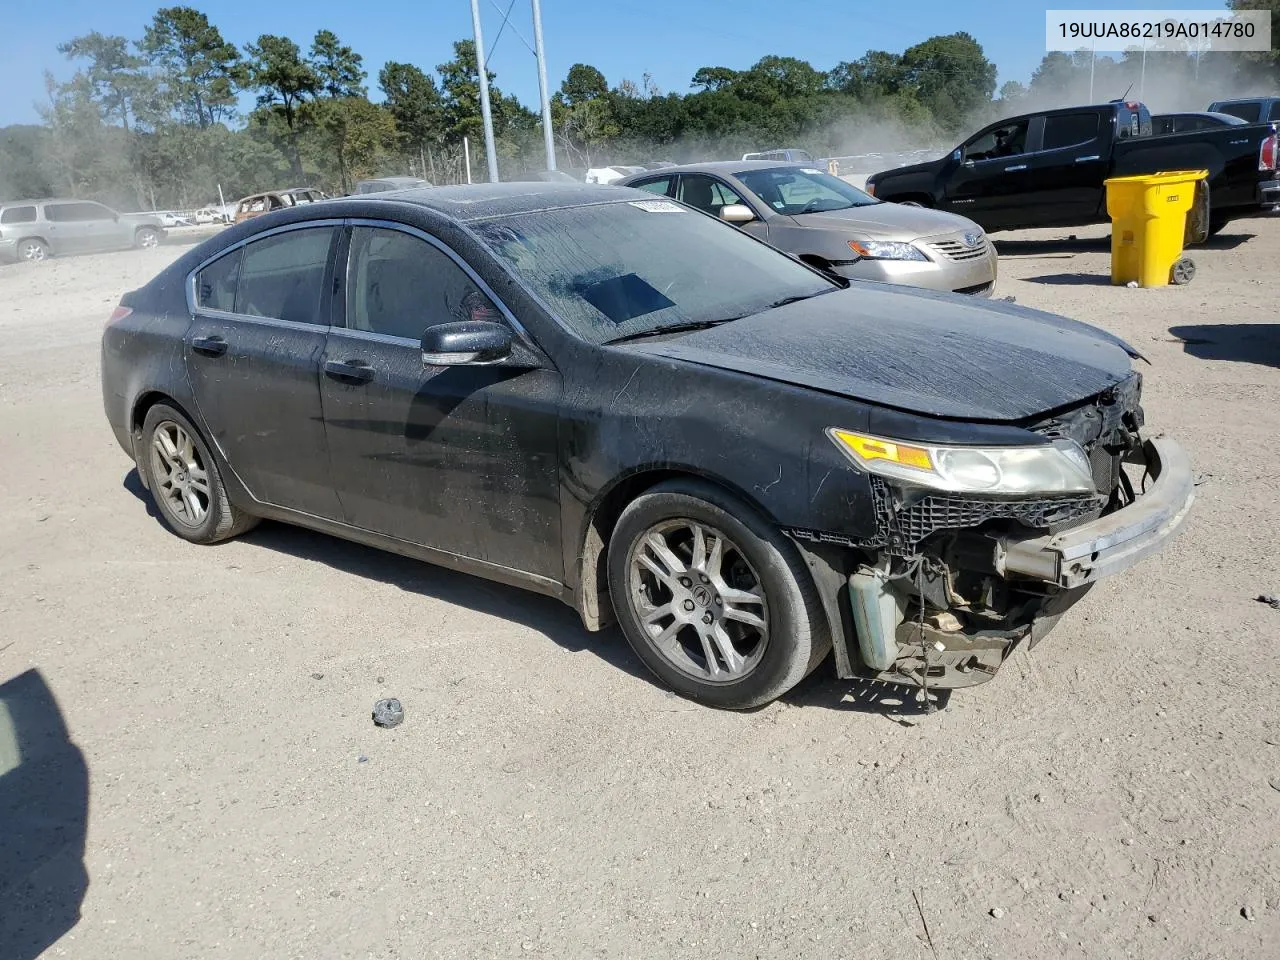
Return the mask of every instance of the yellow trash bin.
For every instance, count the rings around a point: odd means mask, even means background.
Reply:
[[[1112,221],[1111,252],[1112,256],[1111,277],[1113,286],[1136,281],[1143,288],[1188,282],[1194,274],[1194,263],[1182,257],[1186,216],[1195,199],[1197,181],[1207,178],[1208,170],[1191,170],[1106,179],[1107,209]]]

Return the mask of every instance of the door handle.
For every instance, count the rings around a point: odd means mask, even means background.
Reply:
[[[1005,172],[1013,172],[1026,170],[1028,165],[1024,164],[1010,166],[1005,168]]]
[[[324,370],[327,375],[336,379],[359,382],[369,382],[375,377],[375,369],[359,360],[351,360],[343,361],[329,360],[324,362]]]
[[[220,336],[194,337],[190,344],[192,350],[198,353],[212,357],[222,356],[227,352],[228,346],[227,342]]]
[[[1092,155],[1090,156],[1086,156],[1075,158],[1074,162],[1079,163],[1084,162],[1097,161],[1101,159],[1100,155]]]

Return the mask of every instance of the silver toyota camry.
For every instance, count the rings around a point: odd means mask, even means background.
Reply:
[[[990,297],[997,278],[997,253],[980,226],[962,216],[920,207],[879,201],[863,191],[813,165],[754,161],[691,164],[642,173],[618,183],[666,196],[734,224],[778,248],[827,271],[846,278],[880,281]]]

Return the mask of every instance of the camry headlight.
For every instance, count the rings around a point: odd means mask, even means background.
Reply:
[[[927,257],[920,250],[910,243],[897,241],[851,240],[847,244],[860,258],[869,259],[926,261]]]
[[[892,479],[948,492],[1009,494],[1092,493],[1096,490],[1087,456],[1077,442],[1065,439],[1029,446],[1007,447],[980,447],[909,443],[832,428],[827,434],[851,461],[862,470]]]

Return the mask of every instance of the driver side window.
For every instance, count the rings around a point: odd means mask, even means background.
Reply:
[[[1026,151],[1028,121],[1024,119],[1007,123],[990,129],[979,135],[964,146],[964,160],[969,161],[982,161],[1019,155]]]
[[[355,227],[352,231],[348,263],[346,328],[418,341],[427,327],[442,323],[467,320],[505,321],[495,306],[464,270],[442,251],[418,237],[400,231],[381,228]]]

